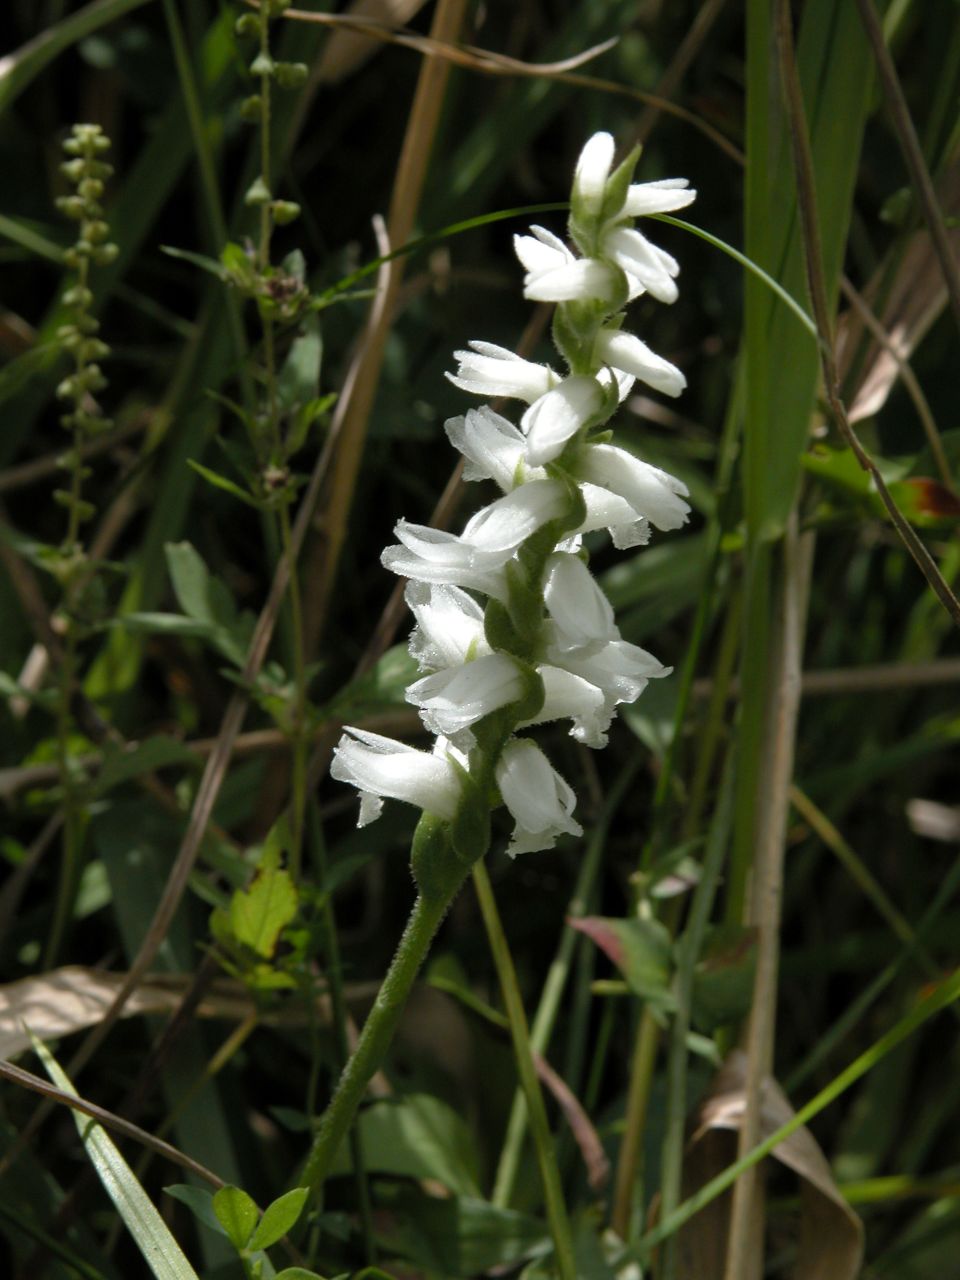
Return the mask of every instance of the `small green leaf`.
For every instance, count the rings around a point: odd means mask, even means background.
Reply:
[[[269,866],[262,866],[249,889],[237,891],[231,901],[229,917],[233,935],[238,942],[249,947],[259,955],[269,959],[273,954],[281,931],[297,914],[297,894],[292,879],[286,871]]]
[[[323,1278],[314,1272],[298,1266],[283,1269],[276,1277],[276,1280],[323,1280]]]
[[[668,1011],[674,1007],[674,999],[670,990],[673,968],[670,932],[658,921],[638,918],[616,919],[597,917],[584,917],[568,920],[571,926],[587,935],[610,959],[623,974],[632,990],[651,1004],[655,1010]]]
[[[383,655],[372,670],[345,686],[336,696],[326,710],[327,715],[350,720],[405,704],[405,694],[408,686],[417,676],[419,669],[405,644],[394,646]]]
[[[231,1241],[238,1250],[244,1250],[247,1246],[257,1222],[259,1211],[251,1197],[241,1189],[233,1186],[227,1186],[220,1189],[213,1197],[212,1206],[217,1219]]]
[[[163,1188],[165,1194],[185,1205],[193,1214],[198,1221],[215,1231],[221,1236],[225,1234],[223,1227],[217,1218],[213,1208],[213,1193],[206,1188],[185,1184],[174,1184]]]
[[[157,735],[124,749],[109,745],[104,748],[102,764],[95,783],[95,794],[104,794],[124,781],[149,771],[173,764],[197,765],[197,756],[182,743],[165,735]]]
[[[192,459],[187,459],[187,465],[209,483],[215,487],[229,493],[244,503],[257,509],[262,509],[262,504],[253,495],[230,479],[212,470]]]
[[[227,272],[224,266],[219,262],[199,253],[166,245],[160,245],[160,251],[176,259],[186,261],[216,276],[222,280],[226,280]]]
[[[292,343],[277,380],[277,391],[281,405],[288,411],[317,397],[320,377],[323,346],[319,322],[315,314],[308,314],[302,322],[298,334]]]
[[[711,930],[695,969],[692,999],[692,1018],[698,1030],[710,1034],[718,1027],[740,1020],[749,1009],[753,991],[756,960],[756,929],[739,926],[725,926]]]
[[[265,1210],[263,1216],[250,1241],[250,1249],[265,1249],[282,1239],[298,1220],[309,1194],[309,1189],[305,1187],[298,1187],[275,1200]]]

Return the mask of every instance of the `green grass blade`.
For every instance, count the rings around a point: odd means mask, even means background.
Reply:
[[[102,1128],[75,1111],[74,1120],[86,1151],[103,1185],[157,1280],[200,1280],[196,1273],[131,1169]],[[77,1094],[69,1078],[43,1043],[32,1036],[34,1048],[51,1079],[65,1092]]]

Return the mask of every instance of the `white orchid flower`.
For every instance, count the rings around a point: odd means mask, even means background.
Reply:
[[[604,328],[597,335],[594,350],[598,360],[633,376],[666,395],[678,396],[686,386],[686,379],[678,368],[655,353],[637,337],[619,330]]]
[[[432,733],[454,736],[492,712],[520,699],[524,689],[523,679],[516,663],[504,653],[490,653],[463,665],[442,670],[417,680],[406,691],[407,700],[421,709],[421,720]]]
[[[597,132],[588,141],[580,153],[574,177],[571,204],[586,218],[599,216],[603,203],[606,185],[614,157],[614,140],[608,132]]]
[[[546,756],[532,740],[525,738],[513,738],[506,744],[497,763],[495,774],[502,798],[516,824],[507,852],[511,856],[553,848],[560,834],[583,835],[582,827],[571,816],[576,803],[576,797],[571,787],[551,766]]]
[[[525,433],[527,442],[527,459],[532,465],[539,466],[551,461],[561,453],[568,440],[601,411],[604,404],[603,391],[597,379],[591,376],[574,375],[567,378],[532,404],[521,418],[521,430]]]
[[[567,646],[567,639],[557,627],[547,632],[546,656],[549,662],[586,681],[601,691],[605,701],[605,711],[611,714],[619,703],[632,703],[640,696],[650,679],[666,677],[671,674],[672,668],[666,667],[645,650],[619,638],[605,642],[598,642],[578,649]]]
[[[674,258],[648,241],[639,231],[618,224],[604,234],[602,244],[603,252],[625,272],[631,282],[631,297],[645,291],[664,303],[673,303],[679,294],[674,278],[679,272],[679,265]]]
[[[570,733],[576,740],[592,748],[601,748],[607,745],[607,733],[612,717],[612,711],[602,690],[584,678],[556,665],[543,663],[536,668],[543,681],[545,696],[544,703],[537,715],[520,723],[522,728],[568,718],[574,723]]]
[[[409,803],[449,821],[454,817],[461,799],[461,780],[440,741],[434,754],[419,750],[385,736],[348,726],[335,749],[330,771],[334,779],[354,785],[360,793],[361,805],[357,826],[363,827],[380,815],[384,796]]]
[[[456,374],[446,373],[448,380],[462,389],[476,394],[519,398],[531,403],[560,382],[560,376],[547,366],[533,363],[500,346],[480,341],[470,341],[468,351],[461,350],[454,353],[459,366]]]
[[[557,553],[548,558],[545,573],[544,597],[548,613],[558,629],[558,637],[561,647],[575,649],[597,642],[619,639],[612,606],[582,560],[577,555]]]
[[[422,670],[435,670],[459,665],[490,652],[484,633],[483,610],[474,598],[456,586],[409,581],[404,597],[417,622],[409,642],[410,651]]]
[[[688,180],[683,178],[657,180],[640,184],[630,184],[620,216],[638,217],[652,214],[673,212],[685,207],[694,201],[697,194],[696,190],[689,187]]]
[[[463,475],[466,481],[492,479],[504,493],[509,492],[525,479],[545,478],[545,472],[533,471],[526,467],[528,441],[519,428],[485,405],[468,411],[466,415],[449,419],[444,425],[449,440],[465,459]]]
[[[688,493],[687,487],[679,479],[637,458],[626,450],[608,444],[594,444],[583,448],[575,464],[578,477],[609,490],[623,498],[638,516],[643,516],[659,530],[677,529],[687,521],[690,508],[683,499]]]
[[[524,296],[531,300],[547,302],[582,301],[602,300],[612,302],[622,288],[616,271],[607,263],[597,259],[579,259],[553,234],[541,227],[533,226],[531,236],[514,236],[515,253],[527,271],[524,281]]]

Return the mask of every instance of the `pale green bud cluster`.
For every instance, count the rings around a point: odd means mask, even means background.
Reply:
[[[102,158],[112,145],[98,124],[75,124],[63,146],[68,159],[61,164],[61,171],[75,191],[56,200],[57,209],[79,224],[77,241],[63,254],[66,265],[77,273],[76,281],[64,293],[63,302],[70,312],[69,320],[58,328],[57,336],[60,345],[74,357],[74,369],[58,384],[56,396],[71,405],[70,410],[61,416],[61,425],[79,435],[94,435],[113,425],[102,413],[94,397],[108,385],[99,363],[109,355],[109,346],[99,336],[99,321],[90,313],[94,297],[88,282],[91,266],[106,266],[115,260],[119,248],[109,240],[109,229],[101,202],[105,183],[114,169]],[[75,460],[71,458],[66,465],[73,466]]]

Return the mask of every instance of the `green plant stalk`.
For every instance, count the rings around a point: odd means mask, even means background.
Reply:
[[[518,1073],[527,1102],[531,1133],[535,1146],[543,1187],[547,1215],[554,1246],[558,1274],[562,1280],[577,1280],[573,1243],[547,1114],[535,1068],[528,1027],[514,967],[485,865],[480,861],[473,867],[473,880],[497,971],[512,1036]]]
[[[310,800],[307,815],[307,830],[316,875],[321,892],[320,917],[326,963],[326,973],[339,1070],[343,1068],[349,1057],[346,1002],[344,997],[342,963],[332,894],[327,888],[329,873],[326,845],[318,803],[314,795]],[[350,1144],[366,1262],[373,1264],[376,1255],[370,1194],[364,1161],[362,1137],[358,1125],[350,1128]],[[311,1070],[310,1089],[307,1100],[307,1115],[315,1114],[316,1068]],[[311,998],[309,1006],[312,1012],[315,1008],[315,1001]],[[311,1030],[314,1026],[314,1018],[311,1012]]]
[[[660,1029],[645,1004],[641,1017],[632,1060],[623,1138],[618,1159],[610,1225],[622,1240],[628,1240],[632,1234],[635,1188],[641,1159],[645,1117],[649,1102],[653,1071],[659,1039]]]
[[[593,829],[567,911],[567,918],[584,916],[600,866],[610,821],[639,766],[639,758],[635,756],[610,792],[601,817]],[[537,1010],[530,1029],[530,1044],[533,1052],[545,1054],[570,972],[574,954],[580,936],[569,927],[564,930],[554,959],[548,972]],[[496,1207],[507,1208],[516,1183],[528,1120],[526,1100],[522,1090],[518,1090],[514,1098],[495,1179],[491,1201]]]
[[[673,1234],[707,1205],[728,1189],[745,1170],[756,1165],[789,1136],[804,1126],[868,1072],[926,1022],[960,997],[960,971],[956,971],[940,987],[929,994],[816,1095],[788,1121],[743,1157],[716,1176],[668,1217],[664,1218],[640,1240],[637,1251],[639,1257],[645,1261],[651,1250]]]
[[[307,777],[309,746],[306,721],[307,700],[302,601],[297,563],[292,541],[289,505],[284,503],[279,512],[283,556],[287,559],[289,570],[288,596],[290,612],[295,691],[291,732],[292,744],[292,784],[291,825],[292,841],[290,870],[295,882],[301,875],[307,793],[306,781]]]
[[[332,1167],[335,1156],[363,1098],[367,1085],[384,1060],[395,1029],[434,936],[453,898],[469,872],[465,864],[460,877],[453,886],[434,896],[418,895],[393,960],[365,1023],[355,1050],[347,1063],[323,1117],[298,1183],[315,1195],[319,1192]]]
[[[685,1124],[687,1108],[687,1044],[695,970],[712,908],[729,839],[732,821],[735,769],[733,750],[729,754],[707,843],[700,880],[694,893],[687,928],[678,944],[678,961],[675,991],[677,1008],[671,1029],[667,1078],[667,1123],[661,1162],[661,1214],[666,1218],[675,1211],[680,1201]],[[670,1237],[664,1252],[661,1280],[676,1280],[678,1263],[675,1237]]]

